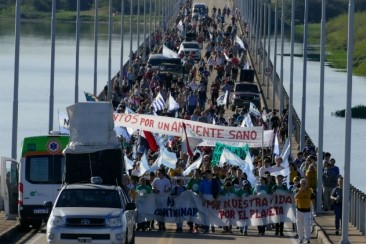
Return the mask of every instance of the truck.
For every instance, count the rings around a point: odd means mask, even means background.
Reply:
[[[69,119],[70,135],[61,135],[55,132],[48,135],[23,138],[20,161],[6,157],[1,157],[0,182],[0,209],[4,210],[8,219],[19,219],[20,227],[25,230],[32,228],[40,228],[43,222],[47,220],[51,209],[44,206],[44,202],[54,202],[60,190],[65,184],[89,182],[91,177],[98,176],[102,178],[104,184],[122,185],[123,160],[121,147],[114,130],[113,109],[110,102],[86,102],[72,105],[67,108]]]

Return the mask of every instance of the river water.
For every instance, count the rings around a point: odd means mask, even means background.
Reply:
[[[336,165],[340,168],[342,175],[344,171],[345,151],[345,118],[336,117],[331,115],[336,111],[346,109],[347,73],[325,66],[324,103],[324,111],[323,152],[330,152],[336,161]],[[318,145],[319,131],[320,72],[319,53],[319,46],[308,46],[306,96],[306,118],[305,129],[316,145]],[[350,167],[351,183],[364,192],[366,192],[366,178],[362,173],[365,168],[363,161],[364,157],[363,152],[366,133],[366,119],[352,119],[351,154],[351,158]],[[302,43],[295,43],[293,87],[293,101],[295,109],[301,119],[303,76],[303,47]],[[366,95],[366,78],[353,75],[352,87],[352,106],[366,104],[365,93]],[[284,87],[289,93],[290,75],[290,42],[286,39],[284,51]],[[280,56],[277,56],[277,71],[280,75]],[[273,38],[271,41],[272,60],[273,60],[274,44]],[[280,54],[280,38],[277,49]]]
[[[40,23],[22,23],[21,31],[19,90],[18,154],[22,138],[42,134],[48,134],[49,87],[50,73],[50,24]],[[326,67],[325,99],[324,150],[330,152],[343,173],[344,158],[345,126],[344,119],[331,116],[332,112],[346,108],[346,88],[347,82],[345,73]],[[1,113],[0,130],[0,156],[11,156],[12,107],[13,97],[14,65],[14,26],[13,22],[0,21],[0,109]],[[57,113],[66,111],[66,107],[74,103],[75,59],[75,23],[58,23],[56,38],[54,129],[57,130],[58,126]],[[83,23],[81,27],[79,81],[79,101],[85,101],[83,91],[93,92],[94,42],[92,23]],[[318,61],[308,61],[306,129],[316,145],[318,140],[319,78],[320,74]],[[366,133],[366,120],[352,119],[351,183],[366,193],[366,179],[362,173],[364,168],[363,163],[364,137]],[[98,91],[101,91],[108,78],[108,47],[107,24],[100,24],[100,30],[98,50]],[[295,48],[296,55],[295,60],[294,85],[294,106],[300,117],[301,115],[302,77],[302,43],[296,43]],[[366,92],[366,78],[354,76],[353,83],[353,105],[366,104],[365,96]],[[120,64],[120,41],[119,26],[112,36],[112,75],[116,74]],[[289,79],[290,59],[288,55],[284,58],[284,84],[287,91],[289,86]],[[125,33],[124,52],[124,60],[128,60],[129,42],[129,29]],[[133,34],[133,51],[137,46],[137,35]],[[289,54],[290,45],[286,41],[285,48],[285,54]],[[278,56],[278,73],[280,61]]]

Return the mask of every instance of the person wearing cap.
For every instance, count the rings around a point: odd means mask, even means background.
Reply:
[[[281,192],[287,192],[288,190],[287,186],[283,183],[284,176],[280,174],[276,176],[276,186],[275,184],[272,188],[272,193]],[[281,235],[279,236],[284,236],[283,230],[284,226],[284,222],[280,222],[275,224],[275,234],[276,236]]]
[[[241,188],[237,189],[235,192],[235,194],[239,197],[243,198],[252,195],[252,191],[251,186],[248,180],[243,180],[241,183]],[[239,228],[240,233],[241,233],[246,236],[247,235],[248,226],[246,222],[244,225],[244,226]]]

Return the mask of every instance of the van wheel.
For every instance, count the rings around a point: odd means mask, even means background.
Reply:
[[[31,224],[32,228],[35,229],[40,229],[42,224],[42,220],[36,220],[38,221],[33,221]]]
[[[30,229],[30,225],[29,221],[21,220],[20,221],[20,225],[19,223],[20,227],[20,230],[24,232],[28,232]]]

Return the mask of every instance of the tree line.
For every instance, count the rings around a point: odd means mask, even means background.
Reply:
[[[326,4],[326,12],[327,20],[332,19],[342,14],[348,13],[348,8],[349,0],[328,0]],[[308,21],[311,23],[319,23],[321,20],[322,0],[308,0],[309,13],[308,14]],[[304,12],[305,6],[304,8],[305,0],[295,0],[295,18],[297,23],[303,23],[304,17]],[[285,14],[285,18],[288,23],[291,19],[291,8],[292,0],[285,0],[284,4]],[[355,12],[362,12],[366,10],[366,0],[355,0]],[[273,5],[276,0],[271,0]],[[278,0],[280,7],[281,3],[281,0]]]
[[[52,8],[52,0],[22,0],[22,6],[26,6],[28,10],[29,9],[40,12],[51,12]],[[77,0],[56,0],[57,11],[76,11],[77,7]],[[93,10],[95,7],[95,0],[80,0],[80,10],[82,11]],[[133,5],[133,14],[136,14],[138,8],[137,4],[137,0],[125,0],[124,13],[128,15],[130,14],[131,1]],[[0,10],[3,9],[14,7],[15,3],[15,0],[0,0]],[[121,0],[112,0],[112,8],[113,12],[121,12]],[[107,8],[108,10],[109,4],[109,0],[99,0],[99,8]],[[143,10],[143,0],[140,0],[140,11]],[[152,0],[152,10],[154,10],[156,0]],[[146,5],[148,6],[149,1]]]

